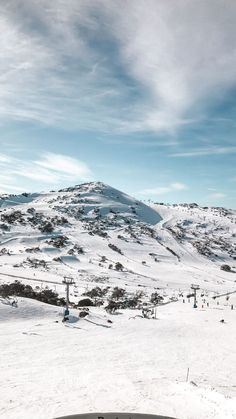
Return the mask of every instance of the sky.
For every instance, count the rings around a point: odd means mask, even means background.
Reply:
[[[166,203],[195,202],[201,205],[223,206],[236,208],[236,87],[236,2],[231,0],[78,0],[1,0],[0,5],[0,186],[0,193],[40,192],[92,181],[101,181],[140,199]]]

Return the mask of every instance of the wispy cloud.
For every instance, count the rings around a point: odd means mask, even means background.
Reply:
[[[1,7],[0,27],[2,35],[0,40],[1,54],[0,60],[1,68],[0,86],[1,88],[0,113],[2,121],[7,120],[29,120],[39,123],[76,128],[74,127],[107,130],[111,127],[118,128],[119,118],[115,117],[110,103],[119,102],[122,85],[109,68],[106,58],[101,57],[96,48],[90,47],[86,30],[94,32],[97,26],[96,19],[92,17],[93,5],[82,2],[57,0],[51,3],[41,0],[37,2],[27,0],[19,6],[18,0],[14,0],[9,4]]]
[[[212,155],[220,155],[236,153],[236,146],[232,146],[224,147],[214,146],[216,147],[202,148],[198,149],[194,149],[187,151],[183,151],[170,154],[169,156],[174,157],[194,157]]]
[[[212,3],[201,0],[194,2],[183,0],[178,1],[178,8],[173,2],[150,0],[130,0],[126,5],[126,14],[121,6],[122,2],[116,2],[115,14],[113,4],[106,2],[113,31],[120,44],[120,53],[129,73],[143,86],[148,97],[147,106],[143,116],[143,125],[157,131],[174,129],[190,123],[199,118],[211,103],[219,100],[219,95],[223,96],[231,86],[235,86],[235,74],[232,65],[236,64],[235,37],[236,29],[234,23],[236,4],[232,2],[224,2],[216,0],[213,8]]]
[[[148,188],[138,192],[138,194],[143,195],[161,195],[176,191],[181,191],[189,189],[187,188],[189,187],[185,184],[181,183],[172,183],[166,186],[160,186],[153,188]]]
[[[0,163],[7,163],[11,162],[12,158],[11,160],[11,157],[7,156],[2,154],[1,156],[0,154]]]
[[[0,22],[1,34],[0,44],[1,52],[0,62],[1,68],[0,85],[1,89],[0,110],[1,120],[30,120],[45,124],[104,131],[129,132],[149,130],[157,132],[163,131],[172,132],[201,118],[206,109],[219,102],[235,84],[236,50],[235,46],[236,30],[235,23],[236,3],[217,0],[213,3],[202,0],[196,2],[178,0],[178,8],[174,3],[163,0],[130,0],[125,3],[125,14],[123,0],[112,2],[105,0],[92,0],[85,2],[81,0],[26,1],[13,0],[9,2],[2,2]]]
[[[223,193],[219,192],[217,192],[210,194],[208,197],[208,198],[213,199],[218,199],[226,197],[227,195]]]
[[[85,162],[69,156],[51,153],[47,153],[40,156],[39,160],[31,160],[27,161],[7,156],[7,160],[2,161],[0,154],[0,170],[3,172],[7,172],[7,175],[0,175],[0,192],[22,191],[23,192],[21,184],[26,184],[27,180],[31,190],[37,191],[37,187],[43,188],[54,187],[58,185],[60,186],[66,183],[72,184],[78,182],[92,180],[93,178],[92,172]]]
[[[39,166],[53,172],[58,173],[61,175],[69,177],[82,179],[85,180],[91,177],[91,172],[86,163],[74,158],[67,156],[59,154],[51,153],[45,153],[40,160],[35,161],[34,163]]]

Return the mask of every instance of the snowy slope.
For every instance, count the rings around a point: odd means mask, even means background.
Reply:
[[[180,301],[158,308],[157,320],[149,320],[139,317],[137,311],[125,310],[116,316],[107,316],[103,310],[92,308],[90,316],[66,327],[61,322],[61,309],[30,300],[19,299],[18,308],[8,307],[0,303],[0,348],[1,390],[0,417],[6,419],[36,419],[53,418],[67,414],[97,411],[132,411],[167,415],[182,419],[232,419],[236,418],[235,375],[235,328],[236,312],[225,307],[225,301],[222,297],[219,305],[208,309],[193,311],[191,304],[184,304]],[[219,323],[223,312],[226,324]],[[187,368],[190,368],[188,382],[186,382]],[[108,317],[112,318],[112,323],[107,323]]]
[[[54,290],[61,296],[65,296],[64,275],[73,278],[76,284],[70,290],[70,301],[77,303],[85,291],[96,286],[107,287],[121,286],[129,295],[143,290],[142,304],[149,303],[151,293],[158,292],[165,303],[157,308],[157,320],[141,318],[141,310],[119,310],[118,315],[108,316],[103,307],[93,307],[88,317],[78,320],[78,310],[72,309],[73,322],[64,326],[61,321],[63,309],[18,297],[18,307],[12,307],[7,300],[0,298],[0,347],[1,389],[0,416],[7,419],[50,418],[65,414],[93,411],[132,411],[164,414],[183,419],[215,418],[232,419],[236,417],[235,404],[235,335],[234,331],[236,296],[235,225],[236,211],[219,208],[201,208],[195,205],[146,205],[99,181],[48,193],[2,197],[0,212],[0,283],[12,282],[17,279],[32,286],[36,290],[47,288]],[[187,298],[193,282],[199,284],[198,309],[193,309],[192,299]],[[231,272],[221,271],[220,266],[226,263],[231,267]],[[186,384],[186,374],[189,366],[190,376]]]
[[[10,206],[15,206],[21,204],[28,203],[32,201],[37,197],[40,195],[36,193],[32,194],[26,193],[24,193],[20,195],[8,194],[1,194],[0,197],[0,207],[4,208]]]
[[[63,276],[68,275],[74,278],[80,285],[88,282],[107,283],[125,283],[129,286],[144,286],[161,287],[172,286],[189,287],[193,281],[197,281],[200,285],[211,289],[213,284],[220,289],[221,284],[229,288],[234,284],[235,278],[234,274],[221,271],[220,265],[227,262],[234,270],[235,246],[235,211],[187,206],[152,205],[152,208],[100,182],[95,182],[45,194],[22,197],[30,201],[22,203],[20,197],[14,197],[15,203],[19,202],[18,206],[7,206],[0,210],[0,257],[1,273],[42,280],[47,278],[53,282],[61,282]],[[116,267],[117,261],[124,267],[118,272]],[[0,275],[2,279],[8,278]]]
[[[161,214],[163,219],[162,226],[166,230],[182,245],[190,245],[195,248],[196,252],[214,262],[223,262],[227,261],[232,264],[236,257],[236,211],[223,208],[200,207],[196,204],[168,205],[156,205],[152,206]]]

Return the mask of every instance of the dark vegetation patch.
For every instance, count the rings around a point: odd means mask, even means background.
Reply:
[[[8,284],[4,284],[0,285],[0,294],[3,298],[7,298],[11,296],[16,296],[34,299],[39,301],[53,305],[61,306],[65,306],[65,298],[59,298],[57,293],[49,289],[45,289],[40,291],[35,291],[30,285],[26,285],[17,280],[15,282]]]

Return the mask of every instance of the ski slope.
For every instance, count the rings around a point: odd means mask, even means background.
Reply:
[[[53,418],[61,415],[97,411],[131,411],[167,415],[183,419],[203,419],[207,418],[230,419],[236,418],[235,367],[235,329],[236,311],[231,311],[222,298],[219,306],[215,305],[208,309],[193,310],[192,305],[181,301],[159,307],[157,313],[157,319],[144,319],[140,317],[140,312],[135,310],[126,310],[117,315],[109,316],[101,309],[93,308],[89,317],[70,324],[65,327],[61,321],[61,309],[31,300],[18,299],[18,308],[7,306],[0,302],[1,338],[0,342],[1,392],[0,414],[3,419]],[[189,368],[189,379],[186,383],[187,368]],[[224,315],[225,325],[219,322]],[[110,318],[112,323],[106,322]]]
[[[36,418],[53,418],[60,415],[94,411],[132,411],[173,416],[180,419],[215,418],[232,419],[236,417],[235,349],[236,263],[235,259],[236,211],[219,208],[202,208],[194,204],[171,205],[155,204],[147,205],[101,182],[94,182],[48,193],[17,196],[2,196],[0,202],[0,283],[9,283],[18,279],[38,290],[49,288],[65,297],[65,286],[61,283],[65,276],[72,278],[76,284],[70,290],[70,302],[77,303],[85,291],[94,287],[123,287],[128,295],[143,290],[143,304],[148,304],[152,292],[158,292],[166,303],[157,308],[157,319],[143,319],[140,310],[120,310],[116,315],[108,316],[104,308],[92,308],[88,317],[78,320],[78,310],[72,310],[73,322],[66,325],[61,323],[63,309],[18,297],[18,308],[12,307],[5,299],[0,298],[0,341],[1,391],[0,416],[7,419]],[[187,298],[193,283],[200,285],[197,309],[193,309],[193,300]],[[221,264],[229,264],[231,272],[220,270]],[[123,265],[121,270],[116,269],[117,263]],[[187,368],[190,378],[186,383]]]

